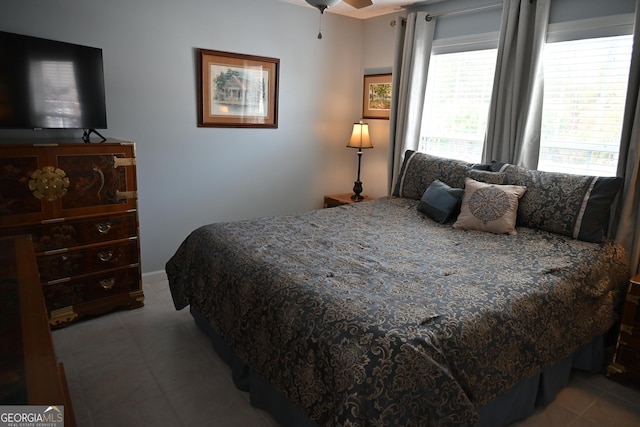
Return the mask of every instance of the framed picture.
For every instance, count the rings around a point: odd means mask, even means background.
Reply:
[[[378,119],[389,119],[391,105],[392,85],[392,74],[374,74],[374,75],[364,75],[363,102],[363,118]]]
[[[211,50],[198,49],[198,127],[225,127],[278,128],[278,89],[279,59],[224,52]]]

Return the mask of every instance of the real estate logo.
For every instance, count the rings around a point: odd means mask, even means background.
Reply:
[[[64,427],[64,406],[38,406],[34,405],[18,406],[0,406],[0,427]]]

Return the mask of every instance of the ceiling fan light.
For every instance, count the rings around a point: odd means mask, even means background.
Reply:
[[[341,2],[343,0],[305,0],[308,4],[322,11],[326,9],[334,6]]]

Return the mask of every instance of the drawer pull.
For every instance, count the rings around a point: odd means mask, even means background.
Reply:
[[[104,221],[96,225],[96,227],[99,233],[105,235],[103,234],[107,234],[111,228],[113,224],[109,221]]]
[[[620,331],[626,333],[630,335],[633,335],[634,326],[632,325],[621,325],[620,327]]]
[[[626,372],[626,370],[624,366],[617,363],[612,363],[608,368],[608,373],[611,374],[622,374]]]
[[[111,260],[113,256],[113,251],[105,251],[97,254],[98,258],[103,262],[107,262]]]
[[[111,277],[113,278],[103,279],[99,281],[101,287],[106,290],[111,290],[113,287],[115,283],[115,277]]]

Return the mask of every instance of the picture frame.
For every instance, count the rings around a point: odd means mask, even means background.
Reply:
[[[279,58],[265,57],[203,49],[197,49],[198,67],[198,127],[270,128],[278,128],[278,118]]]
[[[373,74],[364,76],[363,93],[363,108],[362,117],[370,119],[384,119],[388,120],[390,115],[392,88],[392,73],[386,74]]]

